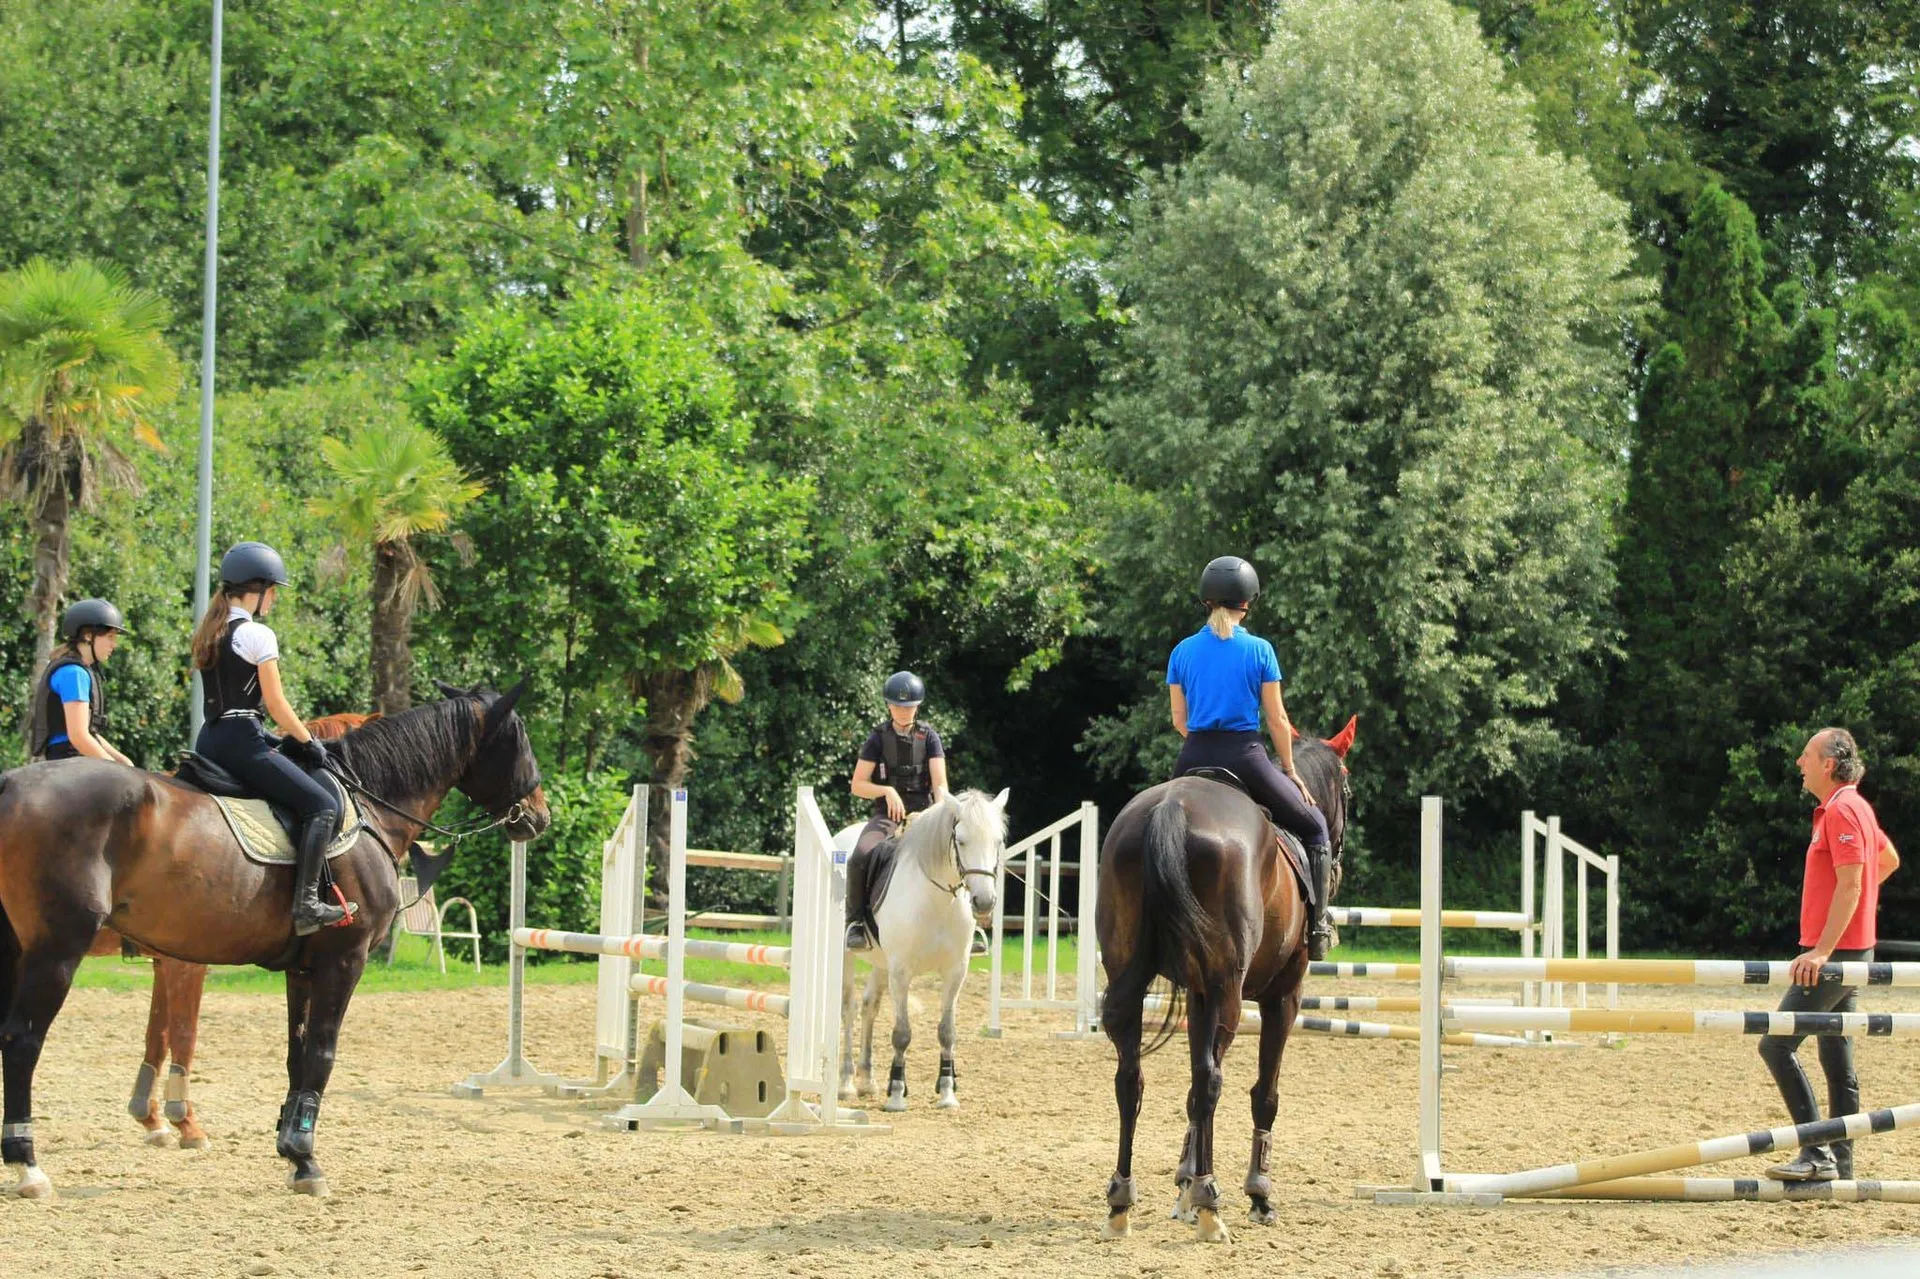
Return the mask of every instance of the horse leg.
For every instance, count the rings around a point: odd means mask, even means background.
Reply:
[[[959,1108],[957,1093],[957,1073],[954,1056],[957,1039],[955,1012],[958,997],[968,971],[968,950],[963,950],[958,964],[946,977],[943,994],[943,1008],[938,1033],[941,1054],[935,1105],[937,1109],[950,1110]],[[971,936],[968,932],[968,945],[970,950]]]
[[[1251,1091],[1253,1130],[1252,1150],[1244,1188],[1250,1200],[1250,1218],[1257,1224],[1274,1225],[1279,1217],[1271,1203],[1272,1187],[1270,1176],[1273,1125],[1279,1105],[1277,1082],[1284,1051],[1299,1008],[1301,993],[1297,982],[1287,994],[1279,998],[1263,998],[1259,1003],[1262,1018],[1259,1048],[1258,1075]]]
[[[208,966],[168,960],[165,974],[168,996],[167,1040],[171,1061],[166,1089],[166,1118],[178,1128],[180,1149],[207,1149],[211,1140],[198,1123],[188,1092],[189,1076],[196,1048],[198,1020]]]
[[[88,919],[71,926],[48,929],[38,947],[19,954],[12,977],[14,990],[4,1021],[0,1021],[0,1072],[4,1072],[4,1110],[0,1117],[0,1162],[16,1174],[15,1184],[0,1191],[20,1198],[47,1199],[53,1195],[52,1183],[37,1165],[34,1153],[32,1115],[32,1083],[47,1031],[64,1003],[78,967],[102,920],[95,912]]]
[[[319,1168],[311,1161],[310,1137],[306,1156],[300,1156],[292,1144],[297,1109],[305,1086],[305,1066],[313,988],[312,973],[296,969],[288,969],[286,981],[288,1024],[288,1040],[287,1069],[289,1089],[277,1119],[277,1153],[295,1163],[294,1179],[298,1179],[309,1167],[316,1176]],[[317,1101],[314,1108],[317,1117]]]
[[[325,1177],[312,1155],[320,1103],[333,1068],[338,1035],[348,1004],[366,962],[365,942],[350,951],[327,956],[316,963],[307,981],[308,995],[298,1084],[282,1114],[277,1151],[295,1165],[288,1184],[298,1193],[322,1196],[329,1192]]]
[[[892,1039],[894,1052],[890,1069],[888,1094],[882,1110],[899,1114],[907,1109],[906,1052],[912,1038],[909,1013],[909,997],[910,975],[896,964],[889,964],[888,982],[892,989],[895,1017]]]
[[[1189,1007],[1189,1044],[1192,1081],[1188,1101],[1189,1124],[1187,1150],[1182,1166],[1187,1178],[1181,1193],[1177,1215],[1192,1214],[1196,1239],[1202,1242],[1230,1242],[1230,1235],[1219,1216],[1220,1193],[1213,1169],[1213,1121],[1222,1085],[1221,1061],[1232,1032],[1221,1024],[1225,998],[1239,996],[1238,982],[1227,988],[1209,989]]]
[[[870,970],[862,1000],[861,1015],[861,1053],[857,1080],[859,1097],[870,1098],[876,1094],[873,1078],[873,1043],[879,1003],[886,986],[886,970],[876,963]]]
[[[1116,1049],[1118,1061],[1114,1084],[1120,1122],[1119,1143],[1116,1168],[1107,1191],[1109,1215],[1102,1233],[1104,1239],[1124,1238],[1130,1234],[1130,1213],[1135,1200],[1132,1172],[1133,1144],[1145,1085],[1141,1064],[1141,1049],[1144,988],[1121,990],[1110,975],[1110,980],[1101,1020]]]
[[[843,977],[841,1026],[842,1038],[840,1062],[839,1101],[852,1101],[855,1095],[853,1079],[854,1071],[854,1056],[855,976],[850,955],[843,958]]]
[[[156,1081],[167,1056],[167,1024],[169,1001],[165,966],[169,961],[156,955],[151,962],[151,987],[149,1017],[146,1030],[145,1053],[128,1104],[128,1113],[145,1129],[145,1143],[158,1148],[173,1145],[175,1134],[161,1114],[154,1095]]]

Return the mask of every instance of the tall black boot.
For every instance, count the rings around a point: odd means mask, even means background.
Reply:
[[[864,951],[871,948],[872,943],[867,920],[867,881],[872,852],[857,850],[848,857],[845,908],[846,925],[845,948],[850,951]]]
[[[1334,935],[1328,912],[1332,855],[1329,843],[1315,843],[1307,851],[1314,901],[1314,915],[1309,934],[1309,959],[1315,961],[1324,960],[1332,947]]]
[[[292,916],[296,935],[307,936],[326,926],[339,923],[351,917],[354,909],[322,900],[319,894],[319,883],[324,866],[327,846],[332,836],[335,819],[330,812],[308,819],[302,827],[297,851]]]

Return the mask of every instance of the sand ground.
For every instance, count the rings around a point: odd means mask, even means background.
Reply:
[[[322,1201],[289,1194],[270,1132],[284,1087],[283,1008],[277,997],[215,993],[208,996],[193,1093],[215,1147],[190,1153],[143,1147],[121,1107],[138,1060],[145,996],[78,991],[52,1031],[35,1100],[40,1160],[61,1193],[53,1204],[0,1201],[0,1276],[196,1278],[248,1275],[588,1279],[650,1275],[1101,1276],[1486,1276],[1586,1271],[1920,1236],[1920,1207],[1879,1204],[1511,1204],[1495,1209],[1383,1209],[1354,1199],[1354,1184],[1407,1179],[1415,1157],[1414,1045],[1297,1035],[1287,1054],[1274,1169],[1285,1225],[1250,1226],[1239,1189],[1251,1130],[1246,1097],[1256,1054],[1244,1039],[1230,1056],[1217,1140],[1234,1244],[1204,1248],[1165,1216],[1183,1124],[1184,1054],[1176,1049],[1150,1059],[1136,1173],[1146,1197],[1130,1241],[1098,1242],[1115,1135],[1109,1046],[1051,1038],[1060,1021],[1018,1013],[1001,1041],[962,1037],[960,1112],[932,1110],[934,994],[924,990],[910,1065],[914,1105],[883,1135],[794,1139],[607,1132],[597,1122],[608,1103],[506,1095],[460,1101],[448,1084],[502,1057],[505,993],[488,990],[362,996],[351,1010],[321,1124],[319,1154],[335,1192]],[[1448,1050],[1448,1167],[1492,1172],[1686,1141],[1786,1122],[1749,1037],[1639,1036],[1620,1048]],[[529,990],[527,1052],[544,1070],[590,1071],[592,988],[566,985]],[[1881,1039],[1859,1044],[1868,1105],[1920,1099],[1920,1044]],[[1861,1176],[1920,1179],[1920,1138],[1903,1131],[1861,1143]],[[1769,991],[1629,988],[1633,1006],[1763,1007]],[[1920,1011],[1920,991],[1873,991],[1869,1009]],[[964,1027],[984,1021],[984,983],[976,977],[962,1004]],[[1754,1176],[1767,1161],[1752,1158],[1703,1172]],[[1410,986],[1345,984],[1345,993],[1410,993]]]

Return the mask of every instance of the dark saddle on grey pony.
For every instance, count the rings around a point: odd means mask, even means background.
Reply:
[[[900,836],[896,835],[882,841],[870,850],[865,915],[872,936],[876,943],[880,941],[876,917],[899,862],[898,849]]]
[[[1304,846],[1297,836],[1273,822],[1271,811],[1254,798],[1244,780],[1232,770],[1216,766],[1201,766],[1185,770],[1178,776],[1199,778],[1229,786],[1248,796],[1266,817],[1277,838],[1283,853],[1292,867],[1303,898],[1310,907],[1318,908],[1320,904],[1313,902],[1312,883]]]
[[[214,796],[262,801],[266,803],[275,820],[286,833],[290,842],[298,844],[300,821],[289,809],[260,795],[227,770],[204,756],[189,751],[181,753],[174,776],[175,780]],[[348,810],[344,792],[336,778],[330,772],[308,773],[331,794],[335,802],[335,828],[330,835],[330,842],[338,837],[340,816]]]

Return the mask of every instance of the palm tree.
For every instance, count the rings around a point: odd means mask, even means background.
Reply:
[[[69,575],[70,523],[74,513],[94,510],[103,488],[138,489],[138,475],[124,446],[133,440],[162,453],[166,450],[146,414],[179,389],[179,367],[163,337],[168,311],[159,295],[132,286],[119,268],[78,261],[60,267],[38,257],[0,278],[0,482],[7,497],[25,507],[34,531],[33,579],[22,610],[36,627],[35,671],[45,665]]]
[[[646,722],[643,746],[652,763],[649,842],[658,865],[666,864],[670,792],[683,785],[693,758],[692,733],[695,718],[716,698],[731,705],[745,697],[745,683],[730,659],[751,648],[775,647],[785,642],[783,633],[770,621],[748,613],[723,623],[711,644],[712,658],[691,668],[656,668],[633,672],[629,677],[630,689],[646,700]]]
[[[370,546],[374,561],[371,593],[370,660],[374,709],[385,715],[395,715],[411,706],[411,623],[417,608],[438,606],[439,596],[426,562],[416,553],[415,538],[447,531],[457,513],[485,490],[468,478],[452,460],[443,441],[429,429],[401,418],[360,424],[343,441],[324,437],[319,446],[337,487],[331,495],[311,499],[311,510],[334,524],[343,544],[336,549],[343,564],[348,546]],[[470,552],[466,540],[456,533],[453,539],[463,558]]]

